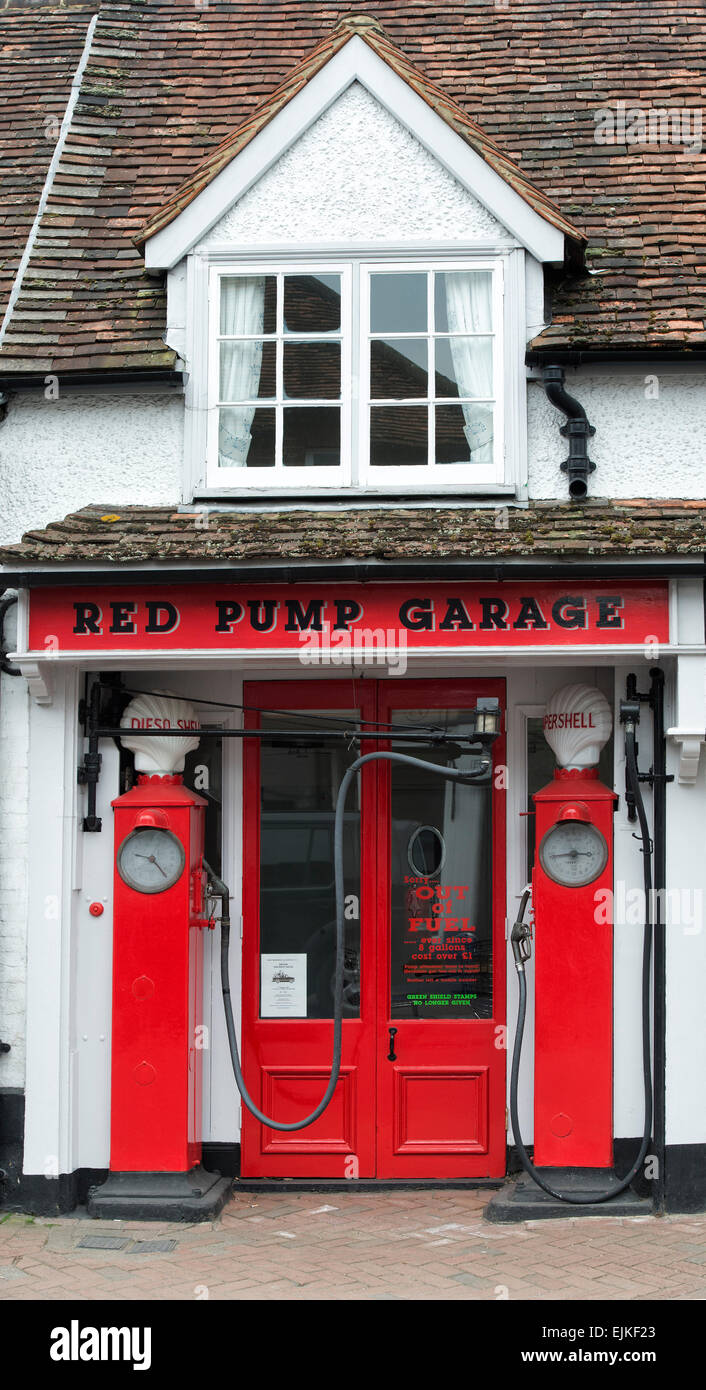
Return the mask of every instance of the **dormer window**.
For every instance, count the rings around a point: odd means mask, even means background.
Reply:
[[[367,491],[434,490],[503,483],[502,360],[502,261],[366,262],[212,267],[210,295],[208,489],[222,491],[356,488]]]

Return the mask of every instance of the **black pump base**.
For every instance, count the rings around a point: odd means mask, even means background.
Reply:
[[[596,1216],[631,1217],[651,1215],[653,1211],[651,1202],[628,1189],[607,1201],[575,1204],[550,1197],[527,1173],[522,1172],[516,1180],[508,1180],[500,1191],[495,1194],[484,1211],[485,1220],[496,1223],[516,1223],[531,1220]],[[600,1194],[619,1180],[610,1169],[569,1169],[547,1168],[540,1170],[542,1177],[553,1187],[569,1196],[586,1196],[593,1192]]]
[[[232,1180],[198,1166],[187,1172],[162,1173],[148,1172],[112,1172],[106,1182],[89,1190],[87,1208],[90,1217],[108,1219],[151,1220],[195,1222],[209,1220],[219,1214],[231,1191]]]

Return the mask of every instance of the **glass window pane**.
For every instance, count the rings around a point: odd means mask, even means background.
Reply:
[[[372,466],[426,466],[428,462],[428,415],[426,407],[373,407],[371,411],[370,461]]]
[[[435,381],[437,397],[493,397],[492,339],[464,337],[437,337],[435,344]]]
[[[221,280],[220,317],[220,333],[226,335],[268,334],[276,332],[276,276],[224,276]]]
[[[455,784],[425,770],[394,763],[391,767],[391,1018],[480,1019],[492,1017],[492,788],[490,776],[482,784]],[[463,711],[405,711],[405,723],[432,723],[450,733],[470,733],[471,726]],[[444,749],[434,746],[415,748],[415,756],[438,765],[461,769],[469,765],[471,755],[452,745]]]
[[[492,465],[494,460],[493,446],[494,430],[494,409],[492,405],[469,403],[462,407],[463,421],[463,432],[469,449],[472,463]],[[455,460],[441,458],[439,462],[451,462]]]
[[[237,401],[274,398],[276,393],[275,359],[276,349],[275,342],[249,341],[224,342],[220,343],[220,399],[224,401]]]
[[[435,448],[436,462],[440,464],[466,464],[472,461],[471,449],[466,432],[465,412],[473,408],[449,405],[435,407]]]
[[[333,984],[335,965],[335,900],[333,846],[335,799],[342,776],[359,751],[337,739],[311,747],[278,747],[262,741],[261,756],[260,949],[264,955],[305,956],[306,1018],[331,1018],[333,1013]],[[345,922],[344,981],[344,1017],[358,1017],[360,1012],[360,914],[350,915],[350,902],[360,903],[360,774],[347,799],[344,826],[344,891],[349,907]],[[302,727],[302,711],[295,716],[262,714],[263,729]],[[331,720],[357,719],[353,711],[331,711]],[[326,721],[327,711],[315,711],[319,719]]]
[[[341,399],[341,347],[339,342],[318,343],[298,342],[284,342],[284,398],[306,398]]]
[[[427,332],[427,273],[409,273],[405,274],[382,273],[370,275],[370,328],[373,333]]]
[[[483,333],[492,331],[492,275],[490,271],[458,271],[454,272],[438,272],[435,276],[434,298],[435,302],[435,328],[436,332],[465,333],[476,332]]]
[[[219,412],[219,467],[273,467],[275,463],[275,410],[249,407],[222,407]]]
[[[420,397],[426,398],[428,390],[428,340],[412,339],[381,340],[371,341],[371,381],[370,386],[372,399],[400,399]]]
[[[284,467],[338,467],[340,463],[340,409],[327,407],[284,408],[283,461]]]
[[[284,280],[284,333],[311,333],[336,332],[340,330],[341,318],[341,275],[287,275]]]

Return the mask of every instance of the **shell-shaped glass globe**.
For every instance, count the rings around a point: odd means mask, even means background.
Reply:
[[[610,737],[612,726],[612,715],[608,700],[598,688],[584,684],[571,684],[556,691],[547,703],[543,724],[545,737],[560,767],[577,769],[597,766],[602,749]]]
[[[127,731],[121,735],[122,746],[135,753],[135,767],[138,772],[166,775],[184,771],[185,756],[199,745],[199,737],[188,733],[188,729],[197,728],[199,723],[194,706],[168,691],[136,695],[126,708],[121,719],[121,728]],[[130,735],[130,729],[174,729],[174,734],[152,737],[148,734]]]

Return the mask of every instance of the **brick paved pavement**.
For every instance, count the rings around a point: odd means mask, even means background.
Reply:
[[[484,1222],[481,1213],[489,1194],[469,1191],[350,1193],[339,1194],[235,1194],[217,1222],[192,1225],[89,1220],[80,1216],[53,1219],[0,1216],[0,1300],[121,1299],[170,1300],[400,1300],[431,1299],[702,1300],[706,1295],[706,1216],[615,1218],[573,1218],[501,1227]],[[109,1236],[111,1248],[78,1248],[81,1240]],[[175,1241],[174,1248],[160,1253],[148,1249],[148,1241]]]

